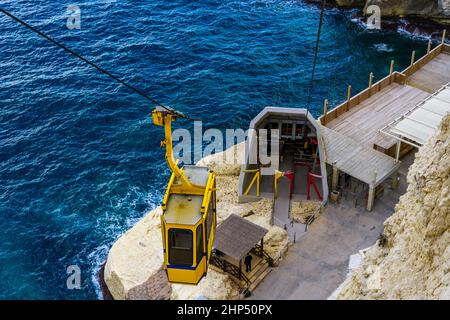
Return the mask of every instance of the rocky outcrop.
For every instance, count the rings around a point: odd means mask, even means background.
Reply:
[[[418,152],[414,163],[410,168],[407,179],[408,183],[407,191],[401,198],[395,209],[395,213],[385,222],[384,232],[376,244],[367,251],[362,263],[343,284],[337,299],[450,299],[450,114],[443,121],[437,134],[426,143]]]
[[[336,4],[341,7],[362,8],[363,7],[364,7],[366,0],[335,0]]]
[[[209,268],[207,276],[201,280],[197,286],[178,284],[168,284],[165,272],[161,267],[163,261],[160,224],[161,207],[157,207],[149,213],[115,242],[109,252],[103,274],[103,279],[109,291],[114,299],[194,299],[198,297],[205,297],[209,299],[232,299],[238,296],[238,288],[228,275],[213,268]],[[207,166],[216,172],[217,194],[217,216],[219,224],[231,214],[237,214],[269,230],[265,238],[264,248],[273,258],[277,259],[287,250],[288,240],[286,231],[281,228],[270,225],[272,210],[272,200],[264,199],[257,202],[238,204],[237,186],[241,160],[244,152],[244,144],[243,143],[229,149],[224,152],[203,158],[198,164]]]
[[[376,5],[380,7],[382,17],[419,17],[428,19],[442,23],[448,23],[450,20],[450,0],[367,0],[365,7],[366,8],[371,5]]]
[[[450,0],[327,0],[327,5],[334,5],[343,8],[361,8],[363,13],[367,12],[367,8],[372,5],[380,6],[382,18],[423,18],[444,25],[450,25]],[[320,0],[310,0],[310,2],[319,3],[322,1]]]

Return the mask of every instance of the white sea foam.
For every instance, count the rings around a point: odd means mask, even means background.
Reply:
[[[386,44],[384,43],[377,43],[379,44],[374,44],[373,47],[379,52],[392,52],[395,50]]]

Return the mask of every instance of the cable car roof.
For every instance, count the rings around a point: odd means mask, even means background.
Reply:
[[[201,212],[201,208],[203,197],[204,196],[196,195],[172,194],[168,201],[167,208],[164,215],[166,223],[171,224],[177,224],[188,225],[192,226],[198,223],[198,222],[202,217]]]

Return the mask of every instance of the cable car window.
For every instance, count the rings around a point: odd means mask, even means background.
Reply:
[[[202,224],[201,224],[197,227],[196,234],[196,258],[197,264],[200,262],[203,256],[203,251],[204,253],[203,246],[203,232]]]
[[[183,229],[178,229],[172,228],[168,230],[169,253],[169,263],[174,265],[187,266],[191,266],[193,263],[193,236],[191,230]]]

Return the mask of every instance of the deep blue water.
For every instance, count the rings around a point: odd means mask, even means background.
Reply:
[[[162,136],[162,128],[151,126],[150,115],[153,105],[33,34],[8,18],[0,15],[0,298],[24,299],[94,299],[101,296],[96,275],[113,241],[160,201],[169,175],[159,143]],[[159,0],[149,1],[78,1],[81,8],[81,30],[69,30],[66,26],[66,9],[73,1],[0,1],[1,6],[170,106],[204,121],[204,128],[244,128],[264,106],[305,107],[318,18],[318,8],[299,1],[284,0],[212,1]],[[347,84],[352,84],[355,92],[366,86],[369,72],[380,78],[388,72],[390,59],[397,60],[396,70],[409,64],[411,49],[422,55],[427,45],[424,41],[397,34],[366,31],[351,21],[349,12],[331,10],[326,13],[315,89],[311,111],[315,116],[319,116],[325,96],[333,106],[345,98]],[[82,290],[67,290],[66,285],[66,267],[79,264],[82,272]],[[193,128],[191,123],[178,123],[177,127]]]

